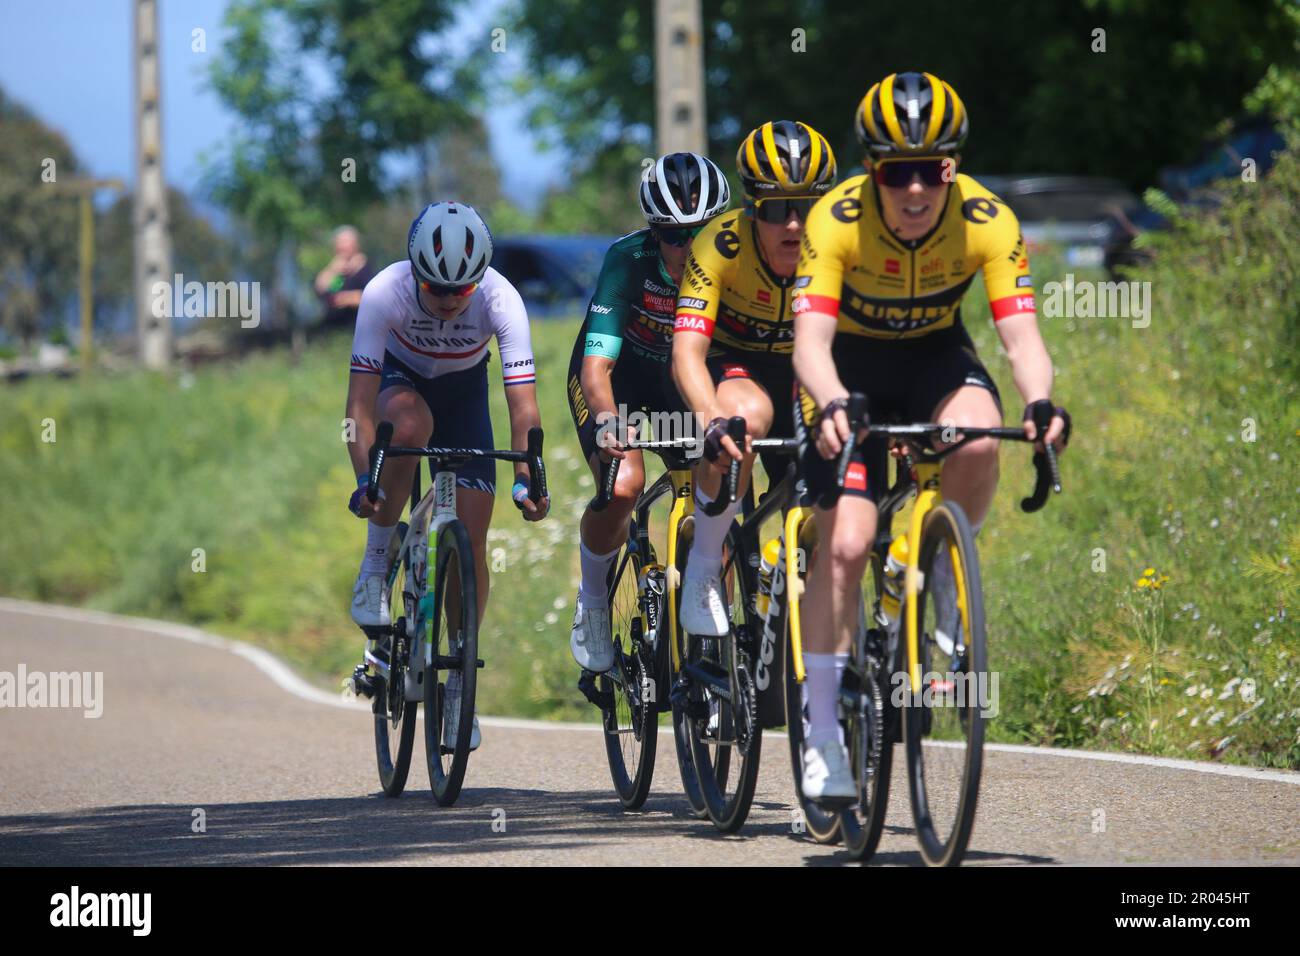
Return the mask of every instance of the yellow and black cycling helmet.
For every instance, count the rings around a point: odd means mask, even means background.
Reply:
[[[948,155],[958,152],[968,133],[968,117],[962,100],[948,83],[928,73],[904,72],[892,74],[872,86],[859,104],[855,117],[855,127],[858,138],[873,159],[895,156],[926,155]]]
[[[836,164],[830,145],[821,134],[802,122],[782,120],[764,123],[745,137],[737,152],[738,173],[745,193],[753,199],[774,195],[815,196],[827,192],[835,184]]]

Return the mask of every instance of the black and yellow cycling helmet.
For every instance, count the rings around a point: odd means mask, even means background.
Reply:
[[[836,164],[830,145],[821,134],[802,122],[781,120],[764,123],[745,137],[737,152],[738,173],[746,194],[754,198],[776,195],[814,196],[823,194],[835,184]]]
[[[872,158],[917,155],[946,155],[955,153],[964,143],[968,130],[968,117],[962,100],[948,83],[928,73],[905,72],[892,74],[872,86],[859,104],[855,117],[855,127],[858,138]]]

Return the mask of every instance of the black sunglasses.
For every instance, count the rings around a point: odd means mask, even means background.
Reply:
[[[927,186],[939,186],[946,182],[945,176],[947,159],[942,158],[929,158],[925,159],[889,160],[880,162],[875,165],[875,180],[877,184],[892,188],[905,188],[911,184],[914,177],[919,176],[922,183]]]
[[[776,224],[783,224],[788,221],[792,211],[800,222],[804,222],[819,197],[810,197],[788,198],[775,197],[755,200],[755,217],[760,221]]]
[[[653,237],[658,241],[670,246],[679,248],[689,245],[700,231],[702,226],[664,228],[656,226],[651,228]]]

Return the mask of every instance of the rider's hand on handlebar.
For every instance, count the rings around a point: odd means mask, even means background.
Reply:
[[[827,460],[836,458],[850,439],[851,428],[844,397],[831,402],[819,417],[815,433],[816,437],[815,441],[819,454]],[[858,428],[854,441],[859,443],[866,437],[868,430],[864,428]]]
[[[727,473],[732,462],[742,460],[743,454],[727,432],[728,419],[721,417],[712,419],[706,430],[704,444],[704,456],[714,470],[721,474]],[[748,433],[745,438],[745,452],[750,451],[751,440]]]
[[[631,423],[626,426],[626,434],[624,438],[620,439],[613,426],[603,424],[597,428],[597,453],[601,461],[607,463],[612,460],[617,459],[621,460],[626,458],[626,445],[632,442],[636,438]]]
[[[372,503],[367,496],[369,485],[369,475],[363,475],[358,480],[358,487],[351,495],[348,506],[349,510],[358,517],[363,519],[374,517],[382,506],[386,498],[382,488],[379,489],[377,502]]]
[[[535,503],[529,498],[529,484],[526,476],[517,476],[512,489],[512,499],[526,521],[539,521],[546,517],[549,511],[550,497],[544,497]]]
[[[1054,413],[1047,431],[1046,440],[1052,444],[1058,455],[1064,451],[1065,446],[1062,440],[1065,424],[1062,413],[1065,409],[1055,408]],[[1039,452],[1045,451],[1044,442],[1040,440],[1034,441],[1038,437],[1036,427],[1031,415],[1032,403],[1026,409],[1023,425],[1024,432],[1027,439],[1033,441],[1035,450]]]

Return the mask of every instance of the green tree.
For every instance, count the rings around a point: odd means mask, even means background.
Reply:
[[[973,126],[965,160],[968,169],[1003,172],[1053,171],[1112,175],[1137,187],[1151,181],[1160,165],[1189,160],[1211,129],[1238,111],[1243,97],[1274,63],[1294,62],[1297,25],[1286,13],[1287,0],[1187,0],[1175,4],[1157,0],[1005,0],[993,6],[964,0],[918,0],[886,11],[877,5],[807,0],[703,0],[707,111],[711,152],[729,167],[739,136],[765,119],[802,118],[829,137],[846,172],[862,158],[851,132],[854,107],[871,84],[893,70],[926,69],[953,83],[967,103]],[[607,16],[583,0],[518,0],[513,20],[526,45],[529,71],[519,86],[532,102],[532,121],[581,157],[631,137],[650,148],[653,116],[653,5],[619,6]]]
[[[0,243],[0,329],[28,347],[41,333],[53,330],[76,287],[78,255],[78,202],[71,196],[57,193],[57,184],[77,177],[83,170],[66,140],[0,89],[0,220],[3,224],[3,239]],[[42,179],[47,168],[54,177],[54,183]]]

